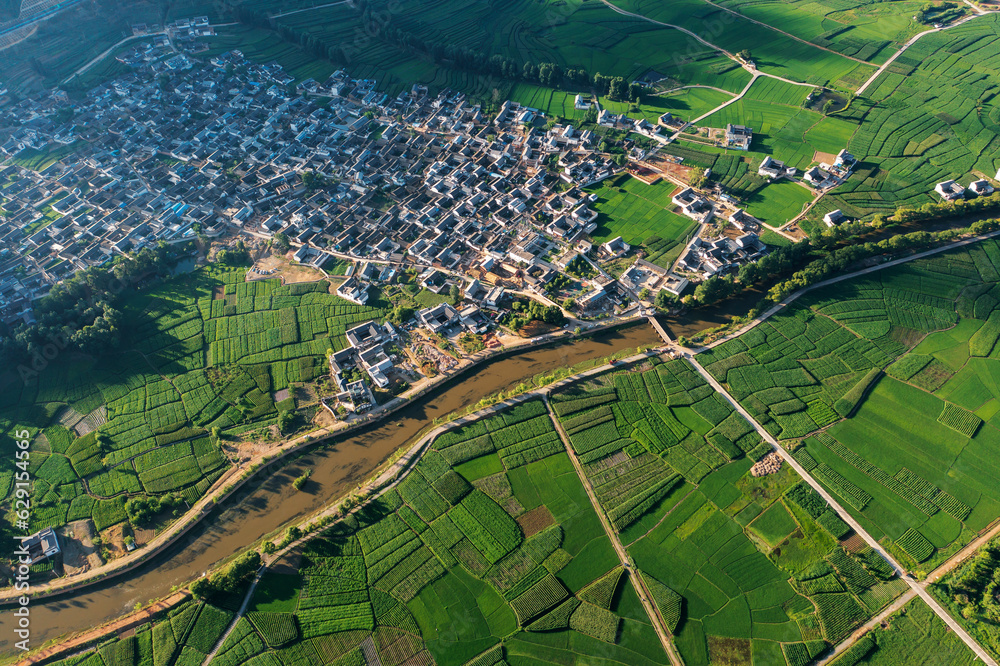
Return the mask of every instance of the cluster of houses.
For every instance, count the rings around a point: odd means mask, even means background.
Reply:
[[[952,201],[965,198],[967,192],[971,192],[974,196],[988,196],[994,192],[994,188],[990,182],[984,179],[979,179],[971,183],[967,189],[955,180],[949,180],[938,183],[935,187],[935,192],[946,201]],[[996,175],[1000,178],[1000,172]]]
[[[677,263],[677,271],[690,273],[702,279],[706,279],[729,272],[744,264],[753,262],[761,258],[767,251],[767,247],[756,234],[751,232],[732,238],[725,235],[717,239],[695,238]]]
[[[280,231],[291,241],[296,260],[321,268],[338,257],[439,269],[465,286],[476,279],[488,295],[498,288],[543,292],[560,271],[548,258],[564,255],[595,228],[594,197],[582,189],[622,171],[608,155],[595,149],[595,135],[564,124],[544,129],[540,112],[509,101],[490,116],[461,94],[445,91],[433,98],[419,85],[394,97],[378,92],[375,81],[353,79],[340,70],[324,82],[306,81],[291,89],[292,77],[275,64],[257,65],[231,50],[202,67],[172,72],[168,84],[146,74],[124,76],[94,89],[66,115],[67,98],[58,92],[24,100],[7,108],[0,131],[0,155],[11,158],[25,149],[52,151],[61,145],[66,155],[37,172],[14,164],[0,169],[0,202],[7,216],[0,232],[0,315],[4,321],[30,318],[30,303],[72,273],[164,240],[169,243],[241,233],[267,238]],[[339,288],[346,299],[363,304],[368,285],[389,280],[394,272],[362,267]]]

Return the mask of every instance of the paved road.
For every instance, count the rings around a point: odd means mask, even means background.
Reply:
[[[1000,231],[995,231],[944,245],[940,247],[885,262],[881,264],[825,280],[797,291],[776,304],[747,324],[726,335],[706,345],[688,350],[695,354],[715,347],[743,334],[779,312],[806,293],[840,282],[930,256],[999,236]]]
[[[708,4],[748,21],[782,34],[794,40],[807,45],[862,64],[871,65],[872,63],[864,60],[849,56],[826,47],[821,46],[763,22],[753,19],[746,15],[708,0],[702,0]]]
[[[791,453],[779,445],[776,439],[769,433],[716,381],[714,377],[703,368],[693,356],[687,356],[688,360],[705,380],[738,411],[795,471],[820,494],[837,513],[872,549],[883,557],[897,572],[916,595],[920,597],[973,652],[989,666],[998,666],[992,658],[940,605],[919,583],[904,573],[904,569],[895,560],[831,495],[792,457]]]
[[[870,85],[904,52],[920,39],[926,35],[949,29],[963,24],[980,16],[998,13],[996,10],[992,11],[978,10],[981,12],[967,17],[947,26],[931,29],[920,33],[916,35],[909,40],[872,75],[862,86],[858,88],[855,94],[859,96],[863,95]]]
[[[984,545],[1000,533],[1000,520],[996,520],[994,525],[968,544],[961,550],[929,574],[919,585],[926,588],[936,582],[966,561],[970,556],[974,554]],[[895,612],[915,597],[916,593],[911,589],[901,596],[892,604],[863,626],[851,634],[851,636],[837,645],[832,654],[818,662],[818,666],[831,662],[888,616]]]
[[[559,435],[600,521],[621,562],[626,566],[626,572],[650,619],[663,647],[673,666],[683,666],[683,662],[672,641],[664,620],[652,602],[652,597],[641,578],[634,570],[627,552],[620,539],[604,512],[576,454],[572,447],[566,434],[552,410],[547,393],[542,395],[550,418]]]
[[[270,18],[278,18],[303,12],[307,12],[320,9],[341,5],[348,4],[347,0],[341,0],[339,1],[325,4],[301,9],[288,11],[270,16]]]

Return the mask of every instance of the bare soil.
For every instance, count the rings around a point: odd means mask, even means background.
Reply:
[[[255,273],[247,273],[247,280],[268,279],[280,277],[284,284],[307,282],[315,282],[324,278],[323,273],[314,268],[299,265],[292,262],[282,255],[268,254],[257,260],[254,267],[266,271],[274,271],[273,273],[262,275]]]
[[[813,160],[816,162],[823,162],[829,164],[833,164],[836,158],[836,155],[830,153],[826,153],[818,151],[814,152]]]
[[[69,523],[62,528],[59,533],[60,544],[62,551],[63,565],[66,575],[71,576],[87,571],[102,564],[101,558],[93,544],[94,527],[89,518]]]
[[[556,522],[549,509],[543,505],[523,514],[516,519],[523,531],[526,538],[538,533]]]
[[[519,335],[524,338],[531,338],[551,332],[559,329],[560,327],[536,320],[530,322],[518,331]]]
[[[124,541],[126,523],[123,522],[106,529],[101,535],[103,545],[107,549],[110,560],[114,560],[124,556],[127,552],[125,548]]]

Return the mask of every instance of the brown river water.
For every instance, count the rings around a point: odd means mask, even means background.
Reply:
[[[139,604],[167,595],[172,587],[189,581],[263,536],[276,531],[290,521],[311,514],[362,481],[397,449],[411,442],[436,419],[475,403],[484,397],[508,389],[540,373],[609,355],[625,349],[658,345],[661,341],[650,325],[639,325],[570,343],[520,353],[484,364],[368,428],[314,450],[270,473],[251,481],[175,544],[140,568],[74,594],[31,603],[31,647],[36,647],[62,635],[79,632],[131,612]],[[10,608],[0,611],[0,659],[14,655],[14,618]],[[294,490],[291,482],[307,468],[312,469],[308,493]],[[701,330],[714,324],[710,320],[700,326]]]

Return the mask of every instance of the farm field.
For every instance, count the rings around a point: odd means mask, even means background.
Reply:
[[[854,664],[870,664],[878,666],[894,666],[913,663],[955,666],[971,665],[980,662],[969,648],[921,601],[915,600],[906,605],[903,610],[890,617],[885,626],[874,629],[841,657],[831,663],[835,666],[848,666]]]
[[[751,22],[695,0],[683,0],[679,2],[660,3],[649,0],[630,0],[618,3],[618,6],[656,20],[681,26],[697,32],[710,22],[713,28],[711,41],[734,53],[746,48],[750,50],[763,71],[817,85],[834,85],[854,72],[871,74],[875,68],[795,40],[774,30]]]
[[[653,185],[647,185],[638,179],[625,176],[606,181],[587,190],[598,195],[598,201],[592,206],[599,214],[597,220],[598,228],[590,235],[594,242],[603,243],[620,235],[627,244],[639,245],[654,235],[680,245],[696,226],[694,221],[676,212],[671,197],[678,187],[668,181],[661,181]]]
[[[643,118],[655,125],[661,115],[668,111],[678,118],[689,120],[718,106],[731,96],[716,90],[701,88],[691,88],[663,95],[646,95],[640,104],[618,102],[604,98],[599,98],[600,108],[606,108],[614,114],[627,114],[633,118]],[[540,110],[553,117],[562,118],[572,122],[583,122],[588,111],[574,108],[576,92],[567,92],[528,83],[516,83],[511,90],[509,98],[526,106]],[[580,90],[585,98],[593,99],[592,93],[588,90]]]
[[[887,564],[868,550],[846,551],[838,541],[850,532],[788,467],[756,479],[747,470],[769,448],[749,428],[683,361],[650,361],[630,370],[610,372],[552,396],[552,415],[537,398],[438,436],[414,468],[397,487],[325,531],[262,578],[246,611],[212,661],[224,664],[363,664],[378,656],[381,663],[494,664],[501,663],[586,664],[598,653],[612,663],[649,665],[670,663],[627,576],[640,574],[687,664],[694,666],[733,659],[765,664],[788,655],[808,661],[906,589]],[[135,637],[103,646],[107,654],[133,650],[165,664],[204,660],[231,621],[238,597],[187,604]],[[551,420],[558,417],[602,505],[635,560],[637,572],[623,570]],[[663,449],[660,432],[674,433],[681,441]]]
[[[994,347],[1000,331],[994,311],[1000,249],[992,240],[808,294],[786,311],[736,339],[699,355],[705,366],[772,434],[792,444],[806,437],[793,455],[826,486],[875,538],[882,540],[903,566],[917,572],[929,572],[1000,515],[1000,492],[995,481],[1000,473],[990,454],[1000,442],[997,414],[1000,410],[1000,371]]]
[[[849,528],[788,468],[756,479],[747,473],[754,462],[771,449],[683,360],[606,374],[553,396],[552,405],[601,503],[656,598],[659,591],[662,614],[676,627],[677,645],[686,663],[770,663],[765,656],[800,655],[806,662],[906,589],[883,560],[868,550],[846,552],[838,541],[851,535]]]
[[[177,496],[193,504],[230,465],[210,431],[275,424],[279,410],[294,410],[294,398],[275,404],[273,393],[312,380],[324,371],[324,351],[345,347],[344,330],[354,324],[384,316],[384,310],[353,305],[329,294],[327,281],[283,286],[276,280],[245,282],[243,270],[211,265],[138,294],[122,304],[123,345],[117,354],[99,359],[70,358],[53,365],[31,382],[6,386],[0,406],[0,430],[6,437],[13,428],[28,428],[38,444],[31,458],[36,504],[32,516],[32,530],[90,518],[100,533],[127,519],[125,506],[127,498]],[[13,464],[4,463],[0,476],[0,490],[9,493],[13,479]]]
[[[293,558],[295,573],[267,573],[256,591],[246,614],[212,663],[356,664],[377,655],[383,664],[416,663],[497,663],[506,655],[532,655],[537,663],[583,663],[598,651],[614,662],[650,666],[669,663],[642,607],[621,567],[542,403],[536,399],[440,436],[400,485],[309,543]],[[213,641],[204,640],[194,647],[204,654]]]
[[[978,178],[995,176],[997,168],[996,158],[1000,113],[989,91],[996,89],[995,73],[1000,51],[991,36],[998,26],[997,16],[985,16],[958,27],[924,37],[895,62],[865,93],[866,99],[856,99],[842,117],[859,125],[847,148],[863,161],[856,174],[830,196],[832,203],[850,215],[891,212],[898,206],[916,207],[939,199],[933,191],[935,183],[954,178],[965,185]],[[933,105],[934,113],[927,113],[927,105]]]
[[[728,101],[732,97],[717,90],[696,87],[665,93],[658,96],[662,102],[665,110],[685,121],[689,121],[706,113]]]
[[[816,151],[835,153],[844,148],[854,128],[851,124],[834,116],[823,116],[819,113],[803,108],[807,95],[811,92],[810,88],[762,77],[755,81],[745,97],[701,121],[698,125],[706,127],[723,128],[729,123],[749,125],[754,133],[749,153],[754,163],[752,171],[756,175],[756,167],[766,154],[793,167],[803,169],[815,162],[814,155]],[[741,154],[731,150],[730,154]]]
[[[578,68],[631,79],[653,71],[684,84],[711,77],[719,87],[736,91],[745,85],[748,75],[724,56],[677,32],[616,14],[602,5],[572,3],[555,6],[520,1],[499,6],[488,6],[470,1],[419,3],[412,0],[391,6],[394,26],[423,40],[512,57],[520,62],[554,62],[565,68]],[[360,13],[347,6],[333,6],[281,17],[276,23],[329,44],[344,44],[350,72],[358,78],[375,78],[391,94],[420,82],[436,89],[448,87],[486,96],[495,88],[506,94],[510,91],[511,83],[468,73],[455,68],[434,66],[428,57],[408,51],[378,37],[369,39],[363,48],[354,46],[355,29],[363,29]],[[549,91],[533,104],[571,119],[577,117],[574,109],[563,104],[566,93]],[[518,85],[512,97],[529,100],[531,86]],[[269,6],[284,7],[282,3],[255,3],[254,10],[267,13]],[[385,3],[373,2],[372,11],[384,11]]]
[[[727,0],[719,4],[766,24],[775,26],[802,39],[856,58],[879,64],[885,61],[897,47],[923,28],[911,18],[923,5],[919,2],[907,1],[888,4],[842,3],[827,5],[811,2],[780,3],[776,2],[753,2],[746,0]]]
[[[765,185],[751,194],[746,194],[742,200],[748,213],[765,223],[776,228],[781,226],[801,213],[804,208],[814,197],[813,193],[807,188],[797,183],[787,180],[781,180]]]

